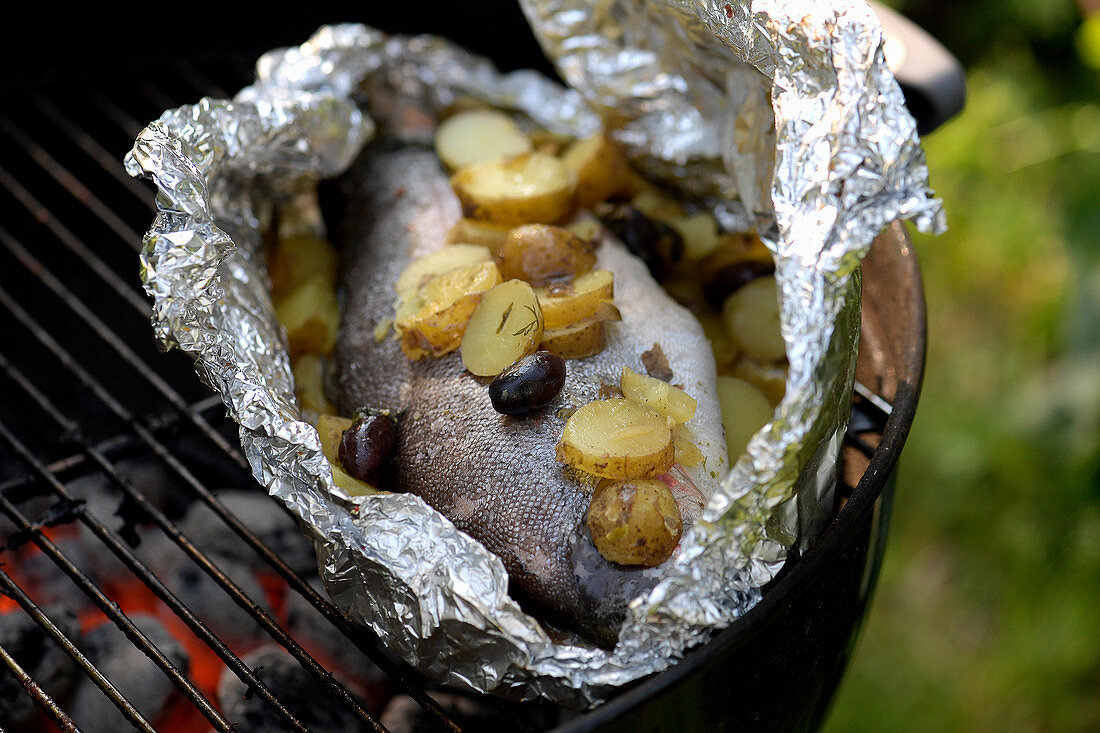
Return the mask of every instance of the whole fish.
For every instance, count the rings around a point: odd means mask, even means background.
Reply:
[[[393,336],[379,334],[394,317],[395,281],[410,261],[445,246],[447,234],[461,216],[460,205],[434,152],[420,146],[389,149],[378,143],[367,150],[325,197],[331,232],[344,252],[342,282],[344,313],[335,354],[338,402],[343,415],[365,406],[400,411],[399,440],[392,468],[393,489],[414,493],[502,559],[510,578],[512,596],[541,618],[606,647],[614,644],[629,601],[655,585],[661,568],[633,569],[610,564],[599,555],[584,524],[593,480],[563,465],[554,454],[569,410],[598,398],[608,385],[618,385],[624,365],[643,373],[641,354],[659,344],[667,358],[677,384],[698,400],[697,414],[689,423],[706,461],[694,470],[675,467],[665,479],[679,499],[686,522],[697,516],[706,488],[727,466],[715,385],[716,371],[710,346],[695,318],[657,286],[644,264],[605,233],[597,251],[598,265],[615,273],[615,300],[624,320],[609,324],[608,348],[593,357],[567,361],[567,380],[559,396],[544,409],[526,417],[503,416],[492,408],[485,380],[465,371],[457,350],[439,358],[408,359]]]

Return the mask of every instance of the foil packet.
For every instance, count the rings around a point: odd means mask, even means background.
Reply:
[[[794,547],[807,546],[828,518],[836,461],[850,405],[859,328],[859,264],[877,233],[896,218],[912,219],[921,230],[943,230],[943,209],[927,188],[927,172],[914,123],[883,58],[882,28],[866,4],[855,2],[747,2],[522,0],[525,15],[568,88],[533,72],[498,73],[492,64],[438,37],[392,37],[362,25],[326,25],[301,47],[273,50],[258,60],[256,81],[229,100],[206,99],[165,113],[141,132],[125,162],[128,172],[155,182],[159,212],[143,242],[141,278],[153,301],[153,327],[162,345],[191,353],[198,374],[226,403],[257,481],[294,513],[315,543],[321,576],[333,601],[348,618],[373,629],[393,653],[444,684],[524,701],[542,699],[577,709],[592,707],[624,684],[665,668],[751,607]],[[635,599],[614,650],[558,643],[510,597],[503,563],[415,496],[393,493],[351,498],[335,486],[315,428],[300,419],[283,331],[275,319],[261,253],[262,231],[275,205],[347,167],[384,119],[372,120],[403,97],[439,110],[465,94],[525,114],[537,126],[579,138],[606,126],[643,170],[713,211],[727,230],[756,228],[776,256],[783,333],[790,363],[786,394],[770,422],[756,434],[664,568],[664,577],[648,596]]]

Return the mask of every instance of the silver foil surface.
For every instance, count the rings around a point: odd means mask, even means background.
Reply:
[[[302,47],[272,51],[258,61],[256,81],[231,100],[209,100],[167,111],[140,134],[125,162],[128,172],[154,181],[159,212],[143,242],[142,280],[154,299],[153,326],[162,345],[191,353],[199,377],[223,397],[258,482],[293,511],[315,542],[322,577],[335,604],[352,620],[373,628],[395,654],[443,683],[521,700],[546,699],[581,710],[596,704],[620,685],[666,667],[750,608],[797,542],[805,542],[825,522],[839,444],[847,420],[859,328],[858,265],[875,235],[893,219],[908,218],[927,231],[944,228],[942,208],[927,189],[927,172],[914,124],[883,58],[881,27],[868,6],[858,2],[747,2],[522,0],[522,7],[549,57],[558,65],[568,89],[528,71],[509,74],[437,37],[392,37],[360,25],[324,26]],[[614,651],[557,643],[508,596],[503,563],[415,496],[391,493],[351,498],[336,488],[314,427],[300,420],[283,333],[275,319],[259,247],[272,207],[347,166],[398,98],[440,109],[465,94],[513,109],[554,132],[585,136],[603,126],[621,141],[641,168],[716,212],[726,228],[756,227],[776,256],[783,330],[790,364],[786,397],[717,490],[649,596],[635,599]]]

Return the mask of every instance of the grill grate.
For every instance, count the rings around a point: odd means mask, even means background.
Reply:
[[[319,613],[332,629],[383,671],[394,691],[407,694],[444,729],[459,730],[459,724],[428,692],[426,681],[415,671],[388,658],[371,632],[348,623],[324,596],[225,505],[212,487],[255,485],[220,401],[197,383],[190,362],[183,355],[157,353],[148,327],[149,306],[134,273],[142,234],[135,226],[149,221],[153,212],[151,188],[126,176],[119,162],[139,130],[163,110],[206,96],[225,97],[251,80],[250,63],[221,58],[186,62],[79,85],[60,84],[23,91],[0,117],[0,199],[7,214],[0,222],[0,515],[0,610],[27,615],[137,730],[154,730],[157,720],[148,720],[34,598],[11,559],[32,545],[153,663],[215,731],[236,729],[205,689],[151,640],[120,605],[113,589],[86,572],[58,538],[60,531],[80,526],[128,571],[184,628],[292,730],[309,729],[243,659],[239,650],[222,638],[139,556],[139,529],[155,528],[257,625],[368,730],[385,730],[369,707],[291,633],[274,613],[235,581],[206,550],[187,536],[172,511],[148,499],[146,485],[120,468],[127,459],[140,455],[155,461],[159,478],[211,511],[286,587]],[[0,659],[40,711],[40,716],[62,730],[77,730],[78,723],[1,644]],[[858,397],[848,444],[868,458],[887,415],[870,392]],[[119,527],[102,520],[68,484],[89,474],[105,478],[118,498]],[[486,701],[509,722],[510,730],[540,730],[556,721],[556,712],[537,705],[522,706]],[[841,499],[850,494],[859,474],[842,486]]]

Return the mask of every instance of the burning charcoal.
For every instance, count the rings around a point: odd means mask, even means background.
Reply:
[[[28,615],[20,609],[0,616],[0,644],[39,685],[55,700],[67,694],[76,673],[75,663],[49,635]],[[37,709],[32,699],[5,665],[0,665],[0,730],[7,726],[14,728],[27,722]],[[75,642],[79,642],[79,626],[73,613],[58,606],[47,606],[42,610],[66,637]]]
[[[342,699],[328,689],[281,648],[266,644],[241,658],[272,691],[282,704],[310,730],[316,733],[351,733],[364,728]],[[228,670],[222,674],[218,689],[218,701],[223,714],[243,733],[259,732],[270,733],[293,730],[290,724],[257,695],[249,691],[248,686]]]
[[[386,675],[358,648],[342,634],[308,601],[299,593],[292,591],[287,594],[286,607],[286,629],[312,654],[324,663],[357,681],[370,701],[381,703],[387,684]],[[324,597],[328,597],[320,578],[314,577],[308,582]]]
[[[30,590],[33,597],[38,604],[57,604],[77,612],[92,605],[90,599],[59,567],[51,558],[42,552],[25,550],[20,554],[18,568],[23,585]],[[87,570],[90,564],[85,542],[76,538],[58,538],[53,541],[58,550],[72,563],[83,570]]]
[[[238,518],[279,557],[299,574],[316,575],[316,559],[313,548],[293,518],[283,510],[278,502],[259,490],[223,490],[215,493],[227,510]],[[181,521],[180,530],[205,552],[236,560],[257,569],[269,569],[267,563],[203,503],[196,502]]]
[[[496,708],[472,698],[448,692],[431,692],[431,696],[456,723],[464,730],[491,731],[505,731],[514,729],[515,725]],[[378,722],[392,733],[443,733],[452,730],[440,722],[408,695],[397,695],[388,703]]]
[[[106,676],[146,719],[154,720],[167,703],[175,688],[166,675],[130,640],[112,623],[106,623],[90,631],[80,646],[92,663]],[[84,731],[105,733],[129,729],[129,724],[115,706],[89,678],[82,677],[77,684],[69,707],[74,720]],[[183,647],[170,634],[154,616],[136,613],[130,615],[130,619],[169,660],[182,671],[187,672],[189,658]]]
[[[204,622],[215,633],[227,641],[246,641],[263,634],[258,624],[214,579],[190,559],[183,557],[169,571],[166,583]],[[272,610],[266,599],[264,591],[253,571],[246,565],[231,559],[214,556],[213,560],[219,570],[231,580],[253,601],[262,609],[270,614]]]

